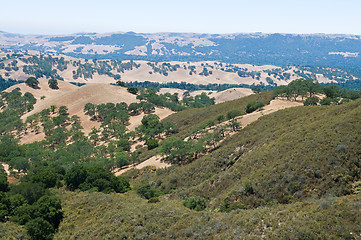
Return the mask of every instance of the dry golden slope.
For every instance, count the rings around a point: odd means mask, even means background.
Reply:
[[[49,88],[46,80],[39,80],[40,84],[39,85],[40,89],[34,89],[27,86],[24,83],[15,85],[6,90],[7,92],[19,87],[22,93],[29,92],[33,94],[37,101],[32,111],[22,116],[22,120],[26,120],[27,117],[39,112],[53,105],[59,107],[63,105],[67,107],[70,115],[78,115],[80,118],[84,133],[88,134],[93,127],[99,127],[101,123],[94,121],[90,121],[89,116],[85,115],[83,109],[86,103],[100,104],[103,103],[115,103],[124,102],[128,104],[138,101],[135,95],[131,94],[124,88],[107,84],[95,83],[86,85],[79,87],[63,81],[58,81],[59,85],[59,89],[55,90]],[[30,133],[21,139],[21,143],[29,143],[41,140],[45,137],[43,133],[35,135],[35,133]],[[142,115],[131,117],[129,129],[134,130],[141,122]],[[157,114],[162,119],[173,113],[172,110],[156,108],[155,114]],[[41,99],[42,95],[46,97],[42,101]]]
[[[190,96],[195,96],[200,94],[204,92],[210,97],[215,99],[215,103],[220,103],[237,99],[253,94],[253,90],[246,88],[231,88],[220,92],[204,90],[195,91],[190,93]],[[169,88],[163,88],[158,91],[162,94],[169,93],[173,94],[178,92],[178,96],[183,99],[183,94],[187,91],[185,90]]]

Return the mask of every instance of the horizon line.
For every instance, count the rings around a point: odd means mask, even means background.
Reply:
[[[91,34],[95,35],[95,34],[99,35],[106,34],[125,34],[129,33],[136,34],[185,34],[208,35],[239,35],[243,34],[256,35],[271,35],[275,34],[286,35],[340,35],[357,36],[361,36],[361,34],[347,33],[327,33],[323,32],[313,33],[301,33],[279,32],[264,32],[260,31],[250,32],[244,32],[222,33],[217,33],[195,32],[177,32],[167,31],[161,32],[163,31],[155,32],[146,32],[124,31],[120,31],[98,32],[83,32],[61,33],[47,34],[27,33],[9,32],[1,30],[0,29],[0,33],[4,33],[17,35],[34,36],[55,36],[72,35]]]

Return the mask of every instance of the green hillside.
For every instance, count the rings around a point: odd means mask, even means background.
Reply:
[[[64,205],[65,217],[60,227],[59,232],[55,235],[55,239],[260,239],[263,235],[264,239],[358,239],[352,237],[360,233],[359,224],[361,217],[357,209],[361,208],[361,196],[357,195],[339,198],[330,198],[284,205],[278,205],[248,210],[238,210],[228,213],[220,213],[212,211],[199,212],[183,207],[181,202],[172,200],[163,200],[159,203],[152,204],[131,192],[121,195],[96,193],[72,192],[59,192]]]
[[[361,220],[360,209],[360,195],[353,195],[355,183],[360,180],[361,100],[336,106],[297,107],[277,112],[264,117],[245,128],[222,144],[219,149],[185,166],[174,166],[166,170],[135,170],[127,175],[133,178],[133,189],[137,189],[139,184],[145,183],[168,194],[160,197],[160,203],[150,203],[136,195],[134,190],[122,195],[94,193],[74,193],[63,191],[59,194],[64,204],[65,218],[55,238],[85,239],[90,238],[158,239],[162,238],[185,239],[231,239],[235,238],[250,239],[281,239],[356,239],[360,233],[359,224]],[[207,198],[207,209],[199,212],[183,207],[183,200],[190,196],[198,196]]]
[[[154,174],[148,174],[136,179],[137,182],[146,181],[155,183],[157,188],[168,193],[175,198],[181,198],[194,195],[209,198],[211,206],[217,208],[239,203],[245,208],[250,208],[278,203],[289,203],[304,200],[329,196],[340,196],[350,194],[352,190],[352,183],[360,180],[361,172],[360,158],[361,154],[361,101],[359,100],[343,105],[333,106],[298,107],[284,110],[265,116],[244,128],[237,134],[223,142],[218,150],[196,160],[189,165],[173,167],[166,170],[159,170]]]

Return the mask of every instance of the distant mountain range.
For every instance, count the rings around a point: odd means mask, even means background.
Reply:
[[[265,34],[261,33],[241,34],[207,34],[185,33],[139,33],[129,32],[100,34],[94,33],[83,33],[67,35],[25,35],[0,32],[0,48],[26,50],[33,50],[46,53],[64,54],[75,57],[104,59],[162,61],[203,61],[208,60],[235,63],[244,63],[260,65],[270,64],[281,66],[295,65],[312,66],[325,66],[347,68],[358,68],[361,64],[361,36],[355,35],[313,34]]]

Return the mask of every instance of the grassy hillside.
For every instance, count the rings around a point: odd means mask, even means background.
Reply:
[[[132,192],[121,195],[96,193],[74,193],[63,191],[60,195],[64,204],[65,218],[60,227],[59,232],[55,235],[55,239],[235,239],[258,239],[262,237],[266,239],[355,239],[351,236],[359,233],[359,227],[356,223],[361,221],[361,215],[356,210],[361,207],[361,196],[359,195],[298,203],[286,205],[278,205],[248,210],[238,210],[230,213],[198,212],[190,210],[182,206],[181,201],[163,200],[159,203],[151,204],[137,196]]]
[[[171,115],[163,120],[166,121],[170,121],[175,123],[179,128],[179,132],[178,136],[185,137],[195,129],[203,124],[205,124],[210,121],[217,122],[217,116],[222,115],[226,116],[227,112],[236,109],[241,110],[245,115],[245,108],[247,104],[252,101],[258,100],[263,101],[266,105],[271,101],[273,97],[272,92],[264,92],[259,94],[255,94],[245,97],[231,101],[226,102],[218,104],[204,108],[196,109],[190,109]]]
[[[269,204],[294,202],[307,199],[329,196],[341,196],[352,192],[352,183],[359,180],[361,175],[360,161],[361,151],[360,147],[361,143],[361,104],[359,100],[344,105],[327,107],[322,106],[293,108],[281,111],[265,116],[243,129],[231,138],[222,143],[219,149],[185,166],[174,166],[165,170],[159,170],[154,174],[144,174],[142,178],[137,178],[135,182],[153,182],[160,190],[171,193],[175,198],[196,195],[209,198],[212,206],[219,208],[225,205],[242,204],[245,209]]]

